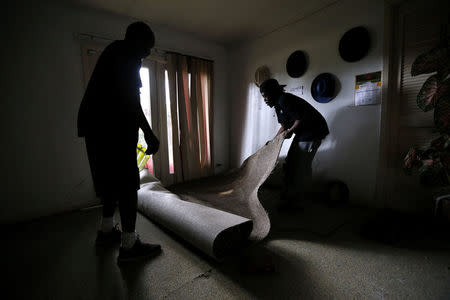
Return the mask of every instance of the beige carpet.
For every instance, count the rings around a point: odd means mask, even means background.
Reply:
[[[271,141],[245,160],[241,167],[226,174],[204,178],[171,186],[166,189],[157,181],[151,180],[147,177],[141,178],[141,189],[139,193],[138,209],[145,215],[164,226],[212,257],[219,259],[242,245],[246,240],[259,241],[265,238],[270,230],[270,220],[266,211],[258,199],[258,189],[270,174],[275,166],[284,138],[280,135]]]

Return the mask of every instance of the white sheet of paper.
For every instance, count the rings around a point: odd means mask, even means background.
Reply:
[[[363,84],[358,86],[358,87],[355,91],[355,104],[356,106],[361,105],[370,105],[377,104],[381,103],[381,86],[379,83],[375,82],[368,82]]]

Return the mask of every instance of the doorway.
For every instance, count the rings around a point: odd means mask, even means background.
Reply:
[[[431,190],[420,185],[418,175],[408,176],[403,169],[403,159],[411,147],[421,147],[428,146],[431,140],[439,135],[433,131],[433,111],[423,112],[417,105],[417,96],[423,84],[432,73],[411,77],[411,66],[417,56],[437,46],[440,40],[443,30],[450,29],[449,22],[450,12],[448,0],[435,0],[423,1],[415,0],[413,1],[403,1],[389,9],[390,15],[390,20],[388,45],[385,56],[385,69],[388,75],[388,83],[383,95],[380,147],[380,162],[377,193],[379,203],[383,203],[384,207],[403,211],[423,213],[430,212],[433,205]]]

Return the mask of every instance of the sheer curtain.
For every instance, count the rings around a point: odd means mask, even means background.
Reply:
[[[178,182],[211,175],[213,172],[213,163],[212,126],[213,122],[212,101],[213,62],[201,59],[195,58],[173,53],[167,54],[167,65],[172,128],[174,168],[173,182]]]

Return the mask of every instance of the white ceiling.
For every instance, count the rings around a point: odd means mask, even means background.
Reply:
[[[155,24],[163,25],[176,30],[194,34],[201,38],[225,45],[241,42],[259,37],[302,19],[339,0],[214,0],[92,0],[71,0],[77,3],[126,16],[137,18]]]

